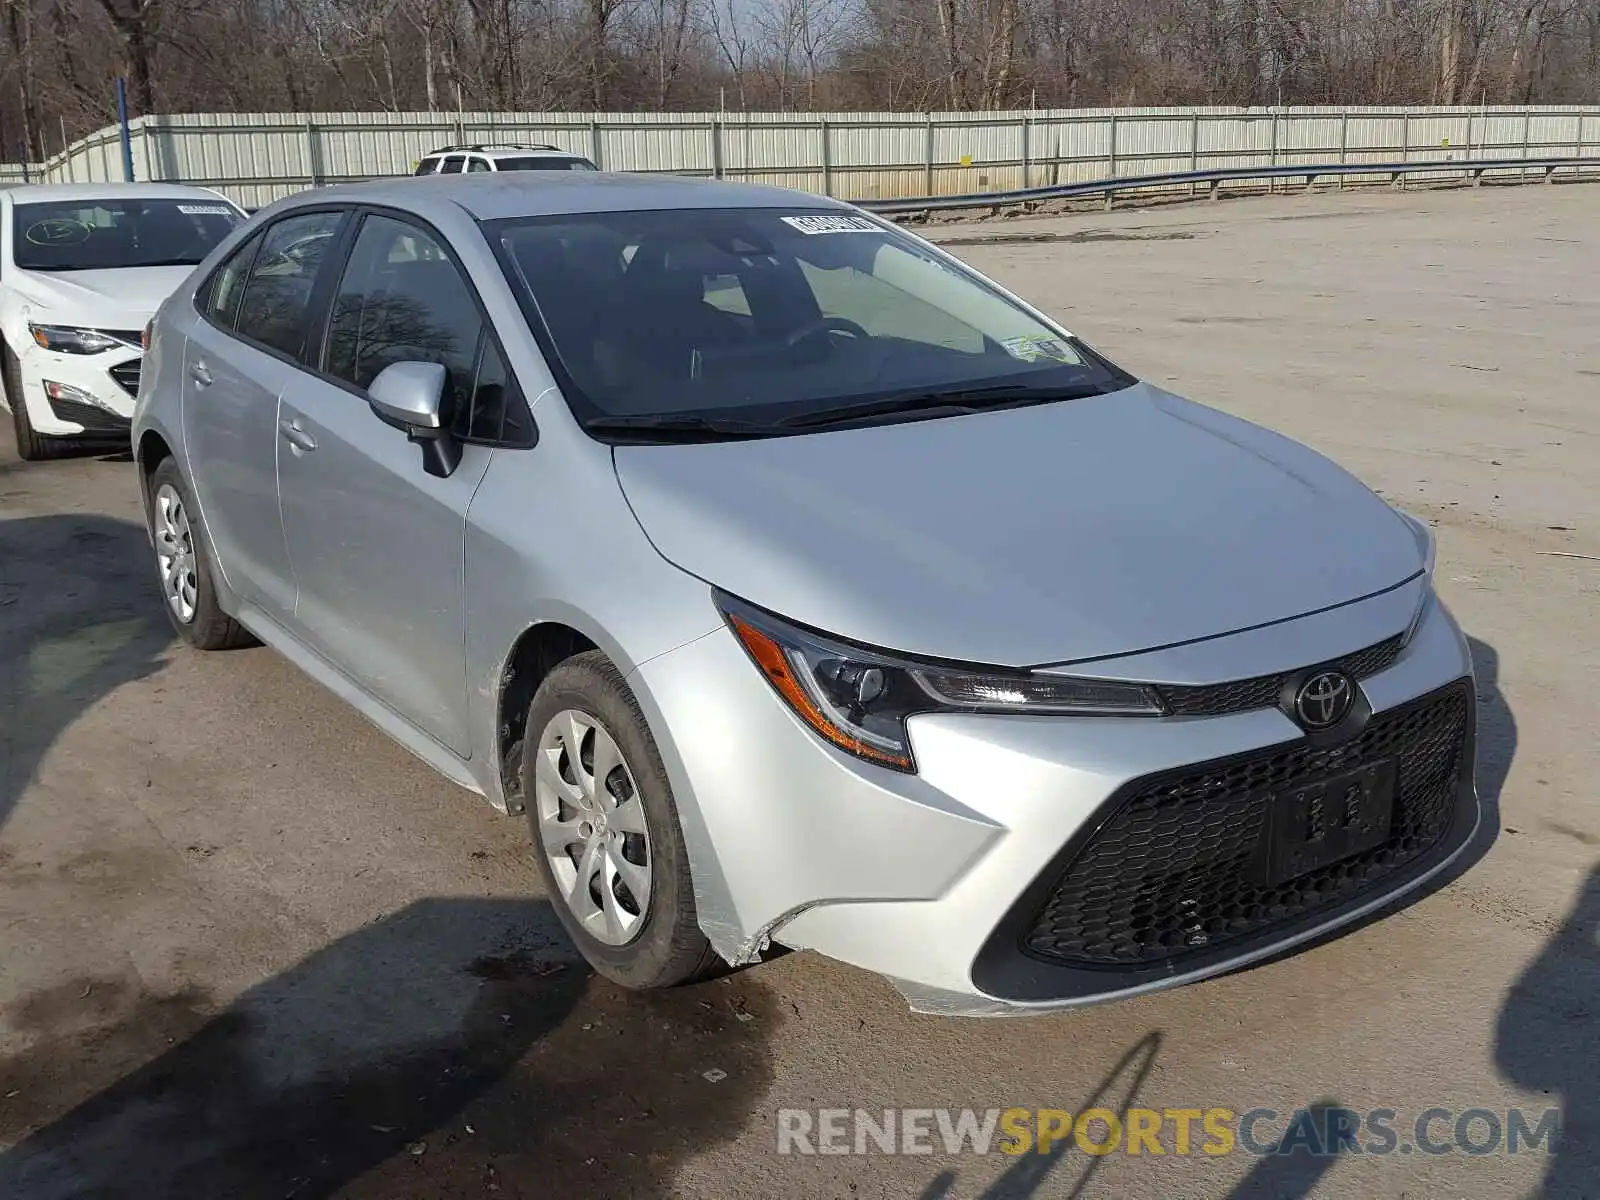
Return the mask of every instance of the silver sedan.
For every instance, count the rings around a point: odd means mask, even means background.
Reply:
[[[1462,635],[1433,593],[1431,533],[1310,449],[1137,380],[1047,317],[920,238],[846,205],[788,191],[673,179],[479,175],[385,182],[310,192],[262,211],[210,256],[155,317],[132,430],[163,598],[178,633],[202,650],[266,641],[453,782],[530,821],[533,857],[572,939],[599,971],[629,987],[667,987],[792,947],[813,949],[890,977],[919,1010],[1021,1012],[1131,995],[1235,968],[1354,921],[1443,870],[1474,832],[1472,667]]]

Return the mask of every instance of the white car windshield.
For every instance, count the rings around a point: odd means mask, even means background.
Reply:
[[[13,261],[18,268],[39,271],[68,271],[197,264],[245,218],[223,200],[198,197],[191,199],[94,199],[16,204],[13,219]]]
[[[585,213],[494,222],[487,229],[548,357],[564,372],[563,390],[586,425],[643,417],[795,424],[884,403],[920,403],[947,398],[1038,402],[1094,394],[1128,386],[1133,380],[975,277],[891,228],[847,211],[739,209]]]

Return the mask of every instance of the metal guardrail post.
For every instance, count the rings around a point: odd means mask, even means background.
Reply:
[[[1402,115],[1403,121],[1402,154],[1402,163],[1409,163],[1410,125],[1410,113],[1407,109]],[[1396,174],[1392,181],[1396,190],[1404,190],[1405,178],[1403,174]]]
[[[1196,172],[1199,168],[1199,145],[1200,117],[1198,112],[1192,114],[1190,146],[1190,170]],[[1195,193],[1195,185],[1191,183],[1189,189],[1189,194],[1192,198]]]
[[[1278,113],[1275,107],[1271,114],[1271,124],[1269,158],[1269,165],[1276,166],[1278,161]],[[1275,177],[1268,176],[1269,194],[1275,193]]]
[[[307,118],[304,123],[304,132],[307,173],[313,188],[321,183],[317,164],[317,150],[315,138],[315,128],[311,119]]]
[[[1525,112],[1522,142],[1522,158],[1526,159],[1529,155],[1531,131],[1531,113]],[[1518,174],[1520,179],[1525,180],[1526,173],[1524,169]]]
[[[723,179],[725,171],[723,155],[722,122],[713,116],[711,123],[711,149],[712,155],[713,177],[719,180]]]
[[[1117,129],[1118,125],[1117,116],[1114,112],[1109,118],[1108,141],[1108,175],[1115,176],[1117,169]]]
[[[820,122],[821,146],[824,196],[833,197],[833,183],[829,123],[824,117]]]
[[[1021,149],[1023,184],[1024,189],[1031,186],[1031,120],[1029,116],[1023,116],[1021,123]]]
[[[925,144],[925,195],[930,196],[934,195],[935,137],[934,118],[931,111],[927,114]]]

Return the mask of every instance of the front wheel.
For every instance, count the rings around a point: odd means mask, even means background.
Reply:
[[[633,696],[617,669],[601,652],[579,654],[559,664],[542,683],[531,704],[524,743],[523,778],[538,870],[561,922],[591,965],[607,978],[632,989],[666,988],[712,975],[723,965],[698,927],[688,860],[670,787],[657,748]]]
[[[57,440],[37,433],[32,426],[24,397],[20,363],[15,354],[7,347],[0,347],[0,362],[7,402],[11,411],[17,453],[24,461],[38,461],[52,457],[59,447]]]

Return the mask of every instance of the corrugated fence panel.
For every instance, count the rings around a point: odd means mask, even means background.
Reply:
[[[188,181],[217,187],[253,207],[310,186],[410,173],[423,154],[454,143],[545,144],[589,156],[605,169],[717,176],[856,198],[965,193],[1199,168],[1344,161],[1354,163],[1437,157],[1451,159],[1575,154],[1600,150],[1600,108],[1401,109],[1358,107],[1264,109],[1202,108],[1048,110],[998,113],[700,113],[432,113],[186,114],[138,119],[131,127],[136,177]],[[111,127],[81,139],[28,174],[57,181],[120,180],[123,172],[119,132]],[[0,164],[0,181],[21,182],[21,165]]]

